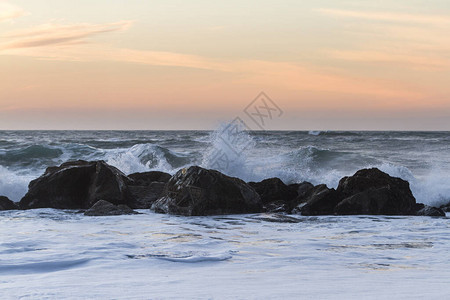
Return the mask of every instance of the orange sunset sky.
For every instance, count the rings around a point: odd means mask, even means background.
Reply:
[[[0,129],[213,129],[221,122],[242,115],[242,110],[262,91],[266,92],[284,112],[283,116],[273,121],[268,129],[395,130],[450,130],[450,4],[449,0],[349,1],[328,0],[308,1],[202,1],[75,0],[0,0]]]

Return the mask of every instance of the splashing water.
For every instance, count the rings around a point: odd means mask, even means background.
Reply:
[[[248,155],[255,146],[255,142],[250,134],[242,124],[237,122],[222,123],[217,130],[211,133],[209,143],[209,147],[205,153],[202,161],[201,166],[206,168],[215,169],[228,175],[243,178],[252,178],[252,170],[248,164],[249,160]]]

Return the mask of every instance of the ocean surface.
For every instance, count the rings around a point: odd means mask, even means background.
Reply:
[[[7,299],[91,299],[233,298],[372,299],[386,298],[421,299],[446,299],[450,293],[450,223],[448,218],[367,216],[325,217],[282,216],[265,214],[201,217],[187,217],[160,215],[147,210],[140,210],[141,216],[87,217],[73,211],[39,210],[0,212],[0,299]],[[330,187],[336,187],[340,178],[365,167],[377,167],[393,176],[408,180],[418,202],[437,206],[450,202],[450,132],[423,132],[239,131],[230,136],[226,125],[215,131],[0,131],[0,194],[18,202],[26,192],[29,181],[41,175],[46,167],[77,159],[92,160],[101,159],[127,173],[158,170],[173,174],[182,167],[195,165],[216,169],[251,182],[277,176],[287,183],[308,181],[314,184],[325,183]]]

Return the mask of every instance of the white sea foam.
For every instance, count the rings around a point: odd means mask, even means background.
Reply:
[[[209,134],[193,132],[153,133],[149,134],[132,132],[128,133],[87,133],[77,132],[72,135],[54,133],[55,141],[50,144],[31,146],[29,140],[51,140],[50,134],[37,132],[27,138],[17,137],[3,142],[4,148],[0,148],[0,195],[6,195],[17,202],[26,193],[28,182],[41,175],[48,166],[57,165],[67,160],[81,159],[90,160],[102,159],[120,169],[126,174],[154,170],[159,170],[173,174],[182,168],[191,165],[200,165],[207,168],[214,168],[228,175],[238,177],[246,181],[258,181],[272,177],[279,177],[286,183],[308,181],[314,184],[324,183],[333,188],[337,187],[340,178],[354,174],[359,169],[369,167],[378,167],[393,176],[397,176],[409,181],[413,192],[419,202],[434,205],[444,204],[450,200],[450,158],[447,149],[446,135],[442,133],[423,137],[423,133],[359,133],[337,132],[315,136],[309,134],[257,132],[249,132],[242,126],[233,127],[229,135],[230,123],[224,123],[215,131]],[[411,143],[406,150],[398,150],[406,143]],[[229,160],[227,164],[220,161],[221,155]],[[409,168],[402,166],[403,163],[414,166]],[[158,145],[148,140],[159,141]],[[404,152],[402,156],[398,155],[399,151]],[[423,145],[420,139],[424,139]]]
[[[428,173],[417,178],[413,174],[408,168],[391,164],[384,164],[378,167],[383,171],[393,176],[398,177],[408,181],[413,194],[418,202],[438,207],[442,205],[450,202],[450,174],[446,171],[442,170],[437,167],[432,168]]]
[[[118,298],[145,299],[150,298],[207,299],[387,299],[395,295],[395,299],[445,299],[450,291],[447,280],[450,273],[450,258],[448,248],[448,218],[413,217],[354,216],[342,217],[309,217],[295,216],[298,223],[273,222],[277,215],[272,216],[266,223],[267,215],[253,215],[198,217],[186,217],[159,215],[146,210],[139,210],[143,214],[130,216],[90,217],[68,211],[39,209],[35,210],[0,212],[0,262],[1,299],[36,298],[65,299],[105,299]]]
[[[28,183],[37,176],[34,174],[25,175],[23,174],[19,174],[4,167],[0,166],[0,195],[6,196],[10,199],[14,201],[19,201],[25,194],[28,189]]]

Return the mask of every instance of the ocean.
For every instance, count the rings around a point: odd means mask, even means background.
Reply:
[[[2,299],[91,299],[163,299],[167,298],[230,299],[292,298],[313,299],[377,299],[381,298],[428,299],[446,298],[450,293],[450,226],[447,218],[367,216],[337,216],[308,217],[293,215],[287,220],[276,215],[261,214],[201,217],[187,217],[163,215],[140,209],[141,215],[104,217],[88,217],[70,210],[36,209],[38,210],[0,212],[0,294]],[[29,181],[41,175],[46,168],[70,160],[104,160],[127,174],[152,170],[159,170],[173,174],[181,168],[192,165],[212,168],[247,181],[259,181],[266,178],[279,177],[287,184],[308,181],[314,184],[324,183],[335,189],[341,177],[351,175],[361,168],[376,167],[389,174],[409,181],[412,191],[418,202],[436,206],[450,202],[450,132],[266,131],[240,131],[231,140],[224,137],[222,128],[215,131],[0,131],[0,194],[18,202],[26,192]],[[226,164],[218,156],[228,158]]]

